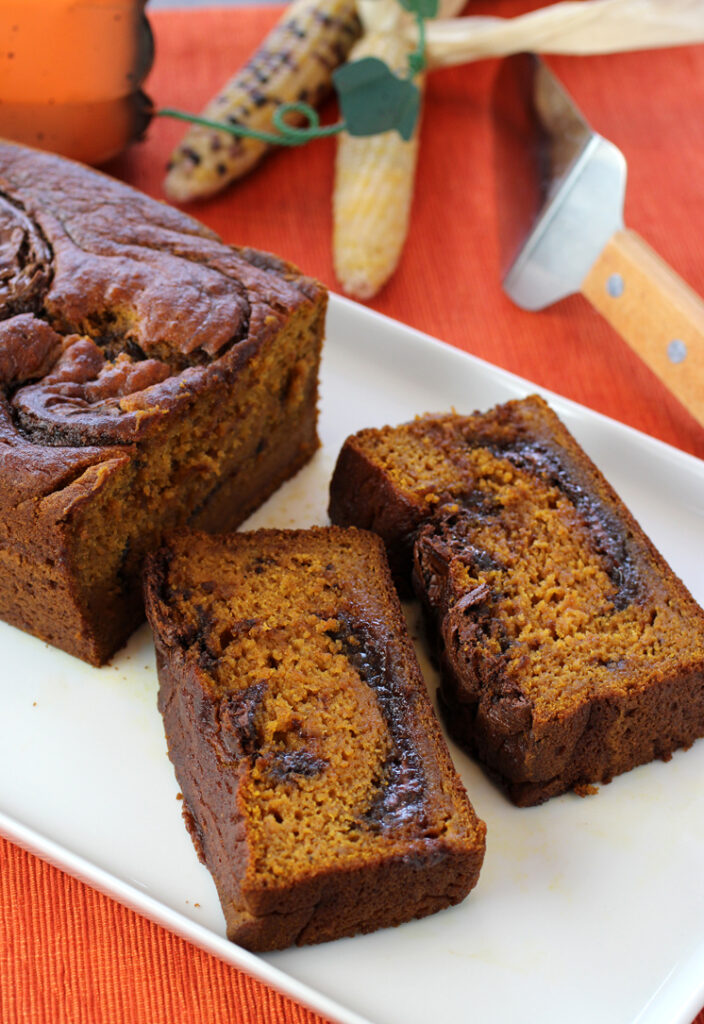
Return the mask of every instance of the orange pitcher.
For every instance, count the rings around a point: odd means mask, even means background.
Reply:
[[[120,152],[128,142],[140,136],[149,120],[149,101],[139,88],[151,67],[153,56],[152,36],[144,11],[146,0],[0,0],[0,136],[93,164],[103,162]]]

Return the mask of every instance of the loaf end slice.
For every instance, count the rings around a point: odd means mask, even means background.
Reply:
[[[144,618],[141,577],[144,554],[158,547],[163,536],[185,528],[217,532],[235,529],[283,483],[308,462],[318,448],[317,415],[319,364],[328,295],[323,287],[271,254],[230,246],[192,218],[101,173],[56,156],[0,140],[0,619],[91,663],[101,665],[118,650]]]

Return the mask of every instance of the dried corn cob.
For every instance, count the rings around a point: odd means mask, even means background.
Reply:
[[[342,132],[338,139],[333,202],[333,249],[335,273],[344,291],[355,298],[368,299],[377,293],[396,268],[407,233],[413,189],[419,132],[417,125],[412,138],[405,142],[395,130],[368,137],[354,137]],[[407,57],[414,48],[392,33],[369,33],[355,46],[350,56],[351,60],[372,56],[380,58],[397,73],[407,71]]]
[[[333,202],[333,249],[335,273],[344,291],[355,298],[367,300],[377,293],[396,269],[408,231],[419,140],[419,128],[417,124],[413,137],[406,142],[394,131],[368,137],[354,137],[342,132],[338,139]],[[407,72],[409,54],[415,49],[417,34],[413,20],[395,0],[359,0],[358,6],[365,30],[364,36],[353,48],[348,59],[355,60],[365,56],[374,56],[383,60],[399,75]],[[440,0],[438,13],[445,17],[451,17],[462,9],[466,0]],[[422,91],[422,75],[414,79]]]
[[[295,0],[250,60],[226,85],[204,110],[202,116],[223,123],[243,124],[264,131],[272,130],[272,114],[280,104],[299,101],[314,105],[322,100],[331,87],[331,73],[345,58],[361,31],[354,0]],[[251,169],[270,147],[264,142],[194,125],[189,130],[171,158],[164,186],[167,195],[178,202],[212,195]]]

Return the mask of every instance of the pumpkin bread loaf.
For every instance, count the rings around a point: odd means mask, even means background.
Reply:
[[[323,941],[398,924],[460,902],[476,883],[483,857],[485,828],[470,806],[435,719],[378,537],[355,529],[315,528],[308,531],[263,530],[214,538],[203,534],[179,536],[146,562],[147,615],[154,631],[160,684],[159,698],[170,754],[184,798],[184,814],[198,853],[214,877],[231,939],[255,951]]]
[[[621,501],[548,406],[537,396],[499,406],[485,414],[428,416],[396,428],[363,431],[346,441],[331,484],[332,521],[377,529],[384,537],[399,574],[407,581],[409,572],[437,637],[442,675],[442,701],[450,731],[501,781],[516,804],[532,805],[571,788],[581,792],[635,766],[688,746],[704,734],[704,613],[650,542]]]
[[[325,289],[272,256],[223,244],[212,232],[181,213],[99,173],[61,158],[0,142],[0,618],[96,665],[108,659],[142,620],[141,567],[145,551],[158,545],[164,531],[190,524],[206,530],[232,529],[310,458],[318,444],[316,431],[318,366],[326,303]]]

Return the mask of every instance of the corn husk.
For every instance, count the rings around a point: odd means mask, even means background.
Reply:
[[[429,69],[466,63],[489,57],[504,56],[524,51],[551,54],[589,55],[692,44],[704,41],[704,0],[578,0],[559,3],[513,18],[474,17],[452,18],[428,22],[426,29],[426,58]],[[413,38],[416,29],[409,25],[404,30]]]

